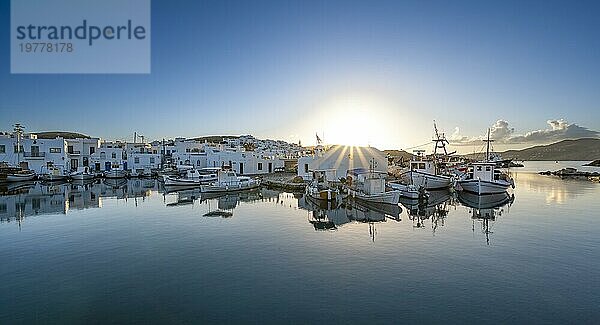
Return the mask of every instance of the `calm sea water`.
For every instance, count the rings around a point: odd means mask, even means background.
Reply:
[[[517,187],[510,195],[484,198],[435,192],[427,204],[403,201],[400,209],[383,210],[349,203],[337,208],[316,205],[297,194],[265,190],[206,199],[195,190],[167,193],[153,180],[87,184],[0,186],[0,285],[0,323],[220,323],[224,322],[279,323],[329,322],[334,323],[471,323],[477,321],[495,323],[595,323],[600,317],[600,184],[535,175],[534,171],[582,165],[578,162],[526,162],[526,168],[512,170]]]

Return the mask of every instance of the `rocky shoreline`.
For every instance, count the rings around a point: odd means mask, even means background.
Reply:
[[[592,172],[580,171],[574,168],[565,168],[555,171],[545,171],[539,172],[540,175],[555,176],[562,178],[579,179],[585,179],[596,182],[600,182],[600,172]]]

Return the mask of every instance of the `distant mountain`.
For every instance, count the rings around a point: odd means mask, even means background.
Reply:
[[[413,155],[403,150],[384,150],[383,152],[390,156],[394,158],[401,158],[404,160],[408,160],[412,159]]]
[[[590,161],[600,159],[600,139],[596,138],[583,138],[581,139],[560,141],[552,144],[536,146],[520,150],[510,150],[500,153],[503,159],[551,161],[558,160],[575,160]],[[482,159],[482,154],[470,154],[465,156],[469,158]]]
[[[53,139],[57,137],[61,137],[65,139],[72,139],[81,138],[88,139],[91,137],[90,136],[83,134],[74,132],[56,131],[49,131],[47,132],[37,132],[33,133],[38,136],[36,137],[39,139]]]

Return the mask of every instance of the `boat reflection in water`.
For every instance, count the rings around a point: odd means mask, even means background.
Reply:
[[[237,207],[240,202],[252,202],[261,200],[268,195],[269,190],[254,189],[250,190],[233,192],[207,193],[203,193],[200,188],[196,186],[184,187],[179,186],[175,187],[165,186],[162,191],[163,195],[163,199],[167,207],[172,207],[207,203],[209,212],[203,214],[204,217],[217,217],[228,218],[233,216],[233,210]]]
[[[308,196],[303,195],[298,198],[298,207],[308,211],[308,220],[313,226],[316,231],[335,230],[344,225],[352,222],[359,223],[367,223],[369,226],[369,233],[372,240],[374,240],[376,232],[375,223],[384,222],[388,219],[396,221],[401,221],[400,215],[402,211],[400,205],[380,204],[348,199],[331,202],[319,200],[315,200]]]
[[[462,192],[458,194],[458,199],[462,204],[470,209],[471,217],[473,221],[473,231],[475,231],[475,221],[481,222],[481,231],[486,235],[486,242],[489,246],[490,242],[489,236],[492,232],[491,228],[491,221],[495,221],[497,217],[502,215],[504,212],[504,206],[510,206],[514,201],[514,194],[510,194],[506,192],[486,195],[479,195],[472,193]]]
[[[0,222],[6,222],[13,220],[22,221],[24,217],[57,214],[67,214],[69,210],[81,210],[91,208],[102,208],[102,198],[134,199],[137,206],[139,198],[145,199],[154,191],[158,190],[155,180],[150,179],[144,180],[119,180],[84,180],[69,182],[28,182],[0,184]]]
[[[437,230],[438,226],[443,226],[446,217],[447,217],[450,207],[455,205],[455,201],[448,189],[442,189],[429,191],[427,196],[416,199],[401,198],[400,202],[407,210],[410,219],[413,223],[413,227],[418,228],[425,228],[425,220],[431,219],[433,233]]]

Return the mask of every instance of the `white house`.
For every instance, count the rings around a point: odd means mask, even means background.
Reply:
[[[346,171],[350,169],[359,168],[373,169],[375,171],[387,173],[388,161],[384,152],[372,147],[343,146],[337,145],[331,147],[326,150],[321,146],[317,146],[313,155],[302,157],[298,159],[298,175],[307,180],[312,179],[312,171],[317,170],[335,170],[335,173],[327,172],[328,180],[338,180],[346,176]]]

